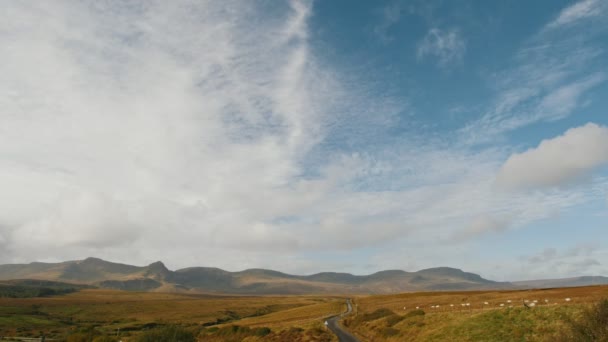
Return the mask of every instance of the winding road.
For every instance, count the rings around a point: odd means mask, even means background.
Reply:
[[[360,342],[355,336],[351,334],[347,331],[339,324],[339,320],[343,317],[350,314],[352,311],[352,306],[351,301],[349,298],[346,302],[347,306],[347,311],[340,315],[334,316],[330,318],[326,321],[328,327],[338,338],[340,342]]]

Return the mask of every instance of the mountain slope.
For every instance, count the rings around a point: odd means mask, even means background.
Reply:
[[[537,280],[519,281],[513,282],[513,284],[521,287],[532,288],[546,288],[569,287],[585,286],[594,285],[608,285],[608,277],[598,276],[582,276],[578,277],[557,279],[545,279]]]
[[[156,262],[146,266],[135,266],[105,261],[97,258],[88,258],[83,260],[71,261],[59,263],[35,263],[14,265],[0,265],[0,279],[36,279],[94,285],[105,288],[139,291],[179,291],[248,294],[272,294],[347,293],[376,294],[413,291],[436,290],[511,288],[512,284],[495,282],[482,278],[478,275],[447,267],[428,269],[415,272],[407,272],[399,270],[387,270],[368,275],[354,275],[347,273],[325,272],[306,276],[292,275],[265,269],[250,269],[238,272],[229,272],[218,268],[204,267],[192,267],[171,271],[161,262]]]

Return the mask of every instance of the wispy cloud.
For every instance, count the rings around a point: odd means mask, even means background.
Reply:
[[[546,28],[554,28],[574,23],[582,19],[602,15],[605,5],[601,0],[582,0],[568,7],[564,8],[556,19],[548,24]]]
[[[403,8],[398,2],[394,2],[386,6],[381,9],[380,21],[379,24],[374,27],[373,31],[381,41],[386,44],[394,40],[394,37],[388,33],[392,26],[399,22],[401,19]]]
[[[592,194],[586,189],[546,189],[532,193],[496,191],[495,177],[513,149],[496,145],[475,150],[448,137],[423,135],[414,124],[393,134],[397,115],[409,109],[407,99],[388,99],[365,85],[365,75],[344,75],[325,60],[311,42],[310,18],[315,14],[314,2],[296,1],[270,6],[268,2],[245,1],[145,3],[108,2],[14,3],[5,7],[6,19],[0,23],[0,75],[0,254],[4,260],[19,261],[79,258],[91,255],[141,263],[162,259],[175,266],[206,264],[233,269],[262,266],[294,271],[328,267],[325,261],[311,264],[308,255],[379,249],[392,261],[377,268],[403,267],[403,258],[395,258],[391,246],[421,253],[425,262],[437,261],[442,254],[420,246],[438,245],[454,251],[476,238],[488,234],[503,234],[587,201],[605,197],[605,185]],[[594,49],[580,49],[567,60],[557,57],[546,62],[542,59],[554,49],[533,44],[518,57],[524,66],[497,76],[499,96],[493,109],[470,128],[492,134],[529,121],[526,100],[545,119],[560,117],[577,108],[585,92],[605,81],[604,73],[575,74],[580,66],[602,54]],[[431,29],[419,47],[419,56],[445,67],[461,63],[468,47],[459,30]],[[388,15],[389,24],[400,18]]]
[[[572,276],[595,275],[602,272],[602,264],[597,260],[602,258],[602,251],[596,244],[579,244],[571,247],[560,249],[552,247],[548,247],[534,254],[522,256],[521,260],[525,263],[521,266],[536,275],[536,279],[545,277],[550,278],[560,277],[563,273]],[[518,277],[525,277],[525,274]]]
[[[262,23],[250,19],[265,16],[265,9],[254,3],[226,2],[210,4],[183,2],[129,6],[119,2],[12,5],[6,8],[10,19],[3,21],[0,37],[6,49],[2,56],[1,109],[1,203],[7,210],[0,217],[3,237],[17,251],[25,247],[59,249],[72,256],[91,254],[90,248],[101,250],[124,248],[124,244],[142,244],[148,247],[170,240],[187,245],[187,240],[205,240],[208,245],[220,244],[230,236],[249,235],[252,242],[266,240],[268,233],[280,239],[283,234],[268,231],[259,224],[286,210],[293,203],[276,206],[288,193],[302,158],[321,138],[330,98],[341,98],[330,76],[318,67],[307,43],[307,19],[312,8],[305,2],[292,1],[288,7],[274,9],[281,14]]]
[[[477,119],[464,126],[460,132],[463,142],[471,144],[485,143],[501,138],[503,134],[538,122],[559,120],[567,117],[580,108],[586,93],[605,82],[607,77],[603,69],[596,63],[607,55],[603,46],[596,44],[594,39],[602,32],[605,25],[601,23],[589,23],[589,33],[582,36],[578,30],[564,30],[558,34],[544,29],[532,36],[513,58],[513,66],[493,74],[488,78],[497,94],[488,109]]]
[[[462,63],[466,50],[466,41],[462,36],[461,32],[457,29],[442,30],[438,28],[431,28],[418,45],[417,52],[417,56],[418,60],[423,60],[427,57],[436,58],[438,66],[445,67],[449,65]]]

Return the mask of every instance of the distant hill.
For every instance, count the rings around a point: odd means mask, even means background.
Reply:
[[[387,270],[367,275],[355,275],[348,273],[326,272],[304,276],[288,274],[266,269],[252,269],[236,272],[231,272],[211,267],[191,267],[172,271],[159,261],[143,267],[111,262],[96,258],[88,258],[83,260],[69,261],[58,263],[40,263],[0,265],[0,281],[14,279],[34,279],[133,291],[212,293],[261,295],[266,294],[384,294],[419,291],[485,290],[494,289],[539,288],[567,287],[608,284],[608,277],[584,277],[507,282],[497,282],[485,279],[479,275],[448,267],[441,267],[425,269],[415,272],[408,272],[400,270]]]
[[[0,298],[4,297],[15,298],[45,297],[49,296],[65,294],[77,291],[85,288],[89,288],[92,286],[84,285],[80,285],[44,280],[20,279],[10,280],[0,281]]]
[[[0,280],[17,279],[33,279],[91,285],[104,288],[139,291],[250,294],[340,294],[346,293],[375,294],[433,290],[456,290],[497,289],[514,288],[512,284],[487,280],[478,275],[453,268],[444,267],[427,269],[416,272],[407,272],[399,270],[389,270],[361,276],[347,273],[324,272],[306,276],[292,275],[265,269],[250,269],[238,272],[231,272],[216,268],[206,267],[193,267],[170,271],[161,261],[145,266],[135,266],[110,262],[96,258],[58,263],[40,263],[0,265]]]
[[[569,287],[585,286],[596,285],[608,285],[608,277],[598,276],[582,276],[578,277],[569,278],[553,279],[546,279],[536,280],[520,281],[512,282],[515,286],[530,288],[546,288]]]

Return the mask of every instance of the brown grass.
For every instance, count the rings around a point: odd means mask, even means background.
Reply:
[[[79,328],[94,326],[97,331],[108,334],[114,333],[119,329],[125,334],[136,334],[142,329],[159,325],[176,324],[198,330],[215,325],[237,324],[242,326],[261,327],[266,326],[278,331],[285,331],[292,327],[299,327],[304,329],[301,335],[306,335],[307,331],[318,326],[320,317],[341,311],[344,300],[339,298],[307,296],[223,296],[133,292],[94,289],[82,291],[63,296],[44,298],[28,298],[22,299],[0,298],[0,335],[38,336],[41,332],[50,336],[61,337]]]
[[[355,299],[356,316],[345,321],[350,329],[367,341],[435,341],[448,340],[471,341],[548,341],[555,337],[563,327],[564,322],[577,317],[586,307],[602,298],[608,297],[608,286],[590,286],[586,287],[534,290],[408,293],[393,295],[369,296],[360,296]],[[524,300],[532,301],[537,300],[536,306],[530,310],[523,305]],[[425,315],[408,315],[417,307],[425,311]],[[460,306],[469,302],[470,306]],[[430,308],[438,304],[440,308]],[[569,302],[564,300],[570,298]]]

